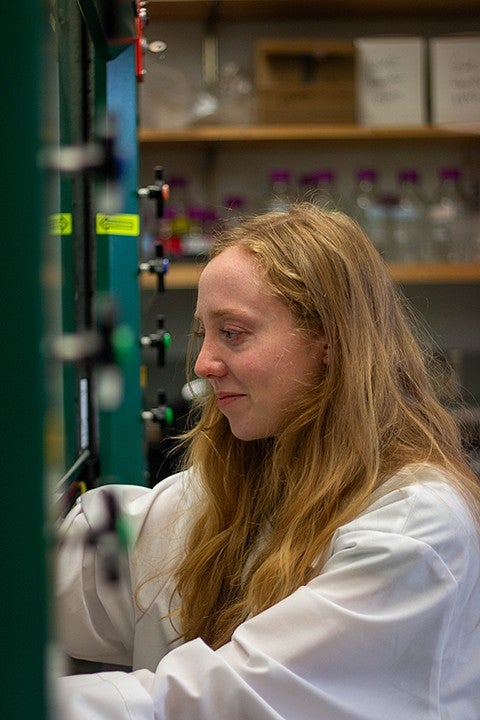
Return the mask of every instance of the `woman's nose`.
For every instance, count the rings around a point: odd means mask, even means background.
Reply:
[[[202,346],[197,356],[194,369],[195,374],[201,378],[220,377],[226,374],[226,367],[224,362],[212,343],[208,342],[204,339]]]

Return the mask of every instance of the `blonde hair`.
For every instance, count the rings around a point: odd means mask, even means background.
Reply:
[[[299,203],[284,213],[271,213],[249,219],[221,235],[212,250],[211,258],[232,246],[242,247],[256,258],[257,266],[269,288],[285,302],[305,331],[325,334],[329,345],[329,367],[316,385],[301,393],[290,410],[288,421],[276,437],[247,442],[236,439],[211,396],[204,397],[195,426],[186,434],[186,466],[193,467],[202,485],[203,501],[189,534],[185,557],[176,571],[176,588],[181,601],[179,634],[186,640],[201,637],[214,649],[230,640],[233,630],[250,615],[258,613],[287,596],[304,583],[321,564],[336,529],[362,511],[385,480],[407,464],[429,462],[445,468],[462,490],[478,498],[478,485],[463,456],[458,426],[436,397],[424,357],[410,327],[407,310],[381,258],[360,228],[343,213],[324,211],[308,203]]]

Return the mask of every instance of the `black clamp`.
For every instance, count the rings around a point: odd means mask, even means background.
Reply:
[[[162,368],[165,364],[166,358],[165,359],[166,351],[171,345],[171,336],[169,332],[165,330],[165,317],[162,315],[157,315],[157,332],[144,336],[140,337],[140,346],[143,348],[156,348],[157,352],[157,365]]]
[[[142,412],[141,416],[143,420],[158,423],[163,426],[169,427],[173,425],[174,419],[174,414],[172,408],[166,404],[167,398],[164,390],[159,390],[157,394],[158,402],[158,406],[150,410]]]
[[[140,272],[147,272],[156,274],[158,283],[157,288],[158,292],[163,292],[165,289],[164,277],[169,268],[169,259],[164,256],[163,245],[160,243],[155,243],[155,257],[147,261],[140,263],[138,268]]]
[[[164,203],[168,200],[169,194],[169,186],[164,180],[164,169],[161,165],[154,168],[154,176],[155,180],[154,184],[138,189],[137,194],[139,198],[145,198],[154,200],[156,203],[156,217],[159,219],[163,217],[164,211]]]

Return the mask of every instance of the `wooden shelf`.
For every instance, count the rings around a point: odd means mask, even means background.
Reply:
[[[205,264],[199,263],[172,263],[170,266],[169,271],[165,279],[166,287],[174,289],[189,288],[194,288],[198,285],[198,280]]]
[[[204,265],[201,263],[190,262],[192,263],[182,262],[171,263],[165,278],[165,285],[167,289],[192,289],[197,287],[198,280]],[[146,290],[157,289],[157,278],[155,274],[149,273],[142,273],[140,276],[140,285],[141,289]]]
[[[396,263],[390,265],[390,272],[393,279],[400,284],[467,284],[480,282],[480,263]]]
[[[472,284],[480,283],[480,263],[449,263],[439,264],[435,263],[407,264],[398,263],[389,265],[392,278],[400,284]],[[200,274],[203,268],[203,263],[171,263],[169,270],[165,278],[166,289],[192,289],[196,288]],[[157,289],[156,275],[145,273],[141,275],[140,283],[143,290]]]
[[[463,17],[479,11],[478,0],[321,0],[294,0],[226,0],[150,0],[148,4],[148,12],[151,20],[172,21],[204,21],[212,17],[223,21],[312,19],[317,18],[355,18],[395,16],[426,17],[438,16]]]
[[[226,143],[240,146],[245,144],[312,141],[377,142],[421,141],[438,142],[452,141],[457,143],[463,142],[480,141],[480,123],[455,127],[413,126],[383,127],[363,126],[352,124],[295,124],[241,125],[232,126],[214,125],[197,126],[178,129],[156,129],[140,128],[138,137],[141,145],[145,146],[157,144],[215,144]]]

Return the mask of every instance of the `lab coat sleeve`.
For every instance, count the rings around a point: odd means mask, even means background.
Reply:
[[[412,536],[398,529],[397,510],[390,520],[388,507],[384,514],[372,513],[340,530],[335,539],[332,555],[320,575],[279,603],[240,625],[227,645],[214,652],[198,639],[176,648],[161,660],[154,674],[146,671],[103,678],[115,686],[108,709],[93,711],[103,703],[97,679],[83,680],[65,678],[61,681],[57,698],[64,720],[80,720],[82,704],[99,720],[180,720],[299,720],[384,720],[394,712],[395,720],[422,720],[440,716],[439,695],[442,682],[442,661],[447,650],[445,638],[453,615],[459,604],[458,579],[452,567],[469,572],[468,555],[470,544],[455,525],[436,520],[434,511],[417,522]],[[422,537],[424,527],[434,539],[435,548]],[[474,569],[478,578],[478,562]]]
[[[132,666],[135,625],[139,612],[134,600],[134,590],[142,575],[141,560],[135,550],[136,543],[140,541],[147,545],[151,554],[143,561],[151,564],[164,561],[173,545],[174,533],[172,529],[182,482],[181,473],[163,481],[153,489],[136,486],[121,486],[101,487],[84,494],[67,516],[62,527],[62,541],[57,555],[56,572],[56,609],[58,633],[63,649],[73,657],[110,664]],[[102,495],[114,492],[130,532],[132,543],[127,553],[120,554],[121,576],[115,583],[106,581],[104,563],[96,546],[89,545],[86,541],[89,531],[100,524],[106,507]]]

